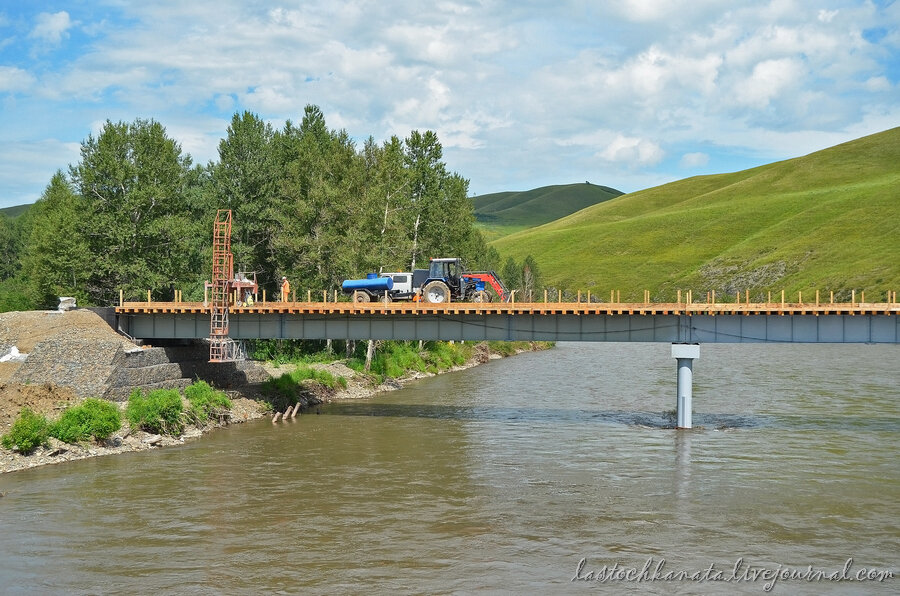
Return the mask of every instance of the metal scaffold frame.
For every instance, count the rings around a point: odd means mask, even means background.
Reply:
[[[229,319],[230,281],[233,277],[233,257],[230,247],[232,224],[232,210],[221,209],[217,211],[213,233],[213,260],[210,309],[210,362],[228,362],[245,359],[243,344],[234,340],[229,337]]]

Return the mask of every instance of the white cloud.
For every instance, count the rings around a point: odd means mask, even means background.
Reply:
[[[645,139],[629,137],[618,135],[604,150],[598,153],[599,157],[610,162],[620,163],[635,167],[653,165],[664,159],[664,152],[657,144]]]
[[[32,74],[20,68],[8,66],[0,66],[0,92],[21,92],[31,87],[35,80]]]
[[[683,155],[680,161],[680,166],[683,168],[695,168],[704,166],[709,163],[709,155],[701,152],[694,152],[692,153],[687,153]]]
[[[39,199],[54,173],[58,170],[66,171],[68,164],[77,162],[81,144],[53,139],[43,139],[35,141],[24,141],[0,144],[0,178],[6,199],[9,205],[32,203]]]
[[[839,11],[833,10],[820,9],[818,13],[817,17],[820,22],[827,23],[831,23],[837,15]]]
[[[74,24],[70,19],[69,13],[65,11],[61,11],[56,13],[41,13],[36,16],[36,24],[28,37],[39,39],[52,44],[59,44],[63,37],[68,37],[68,31]]]
[[[781,159],[892,126],[899,122],[896,77],[885,66],[900,46],[900,1],[884,8],[864,0],[833,0],[814,6],[800,0],[694,0],[566,1],[550,7],[540,3],[507,1],[480,3],[447,0],[413,11],[397,0],[289,3],[282,8],[239,0],[159,0],[141,3],[111,2],[89,12],[76,2],[54,15],[33,8],[31,39],[58,45],[76,27],[92,36],[89,43],[67,43],[65,59],[51,64],[29,59],[21,38],[9,37],[0,71],[0,127],[10,138],[64,137],[44,130],[39,137],[20,122],[36,122],[35,114],[62,113],[77,143],[93,121],[157,118],[200,161],[215,157],[216,129],[221,138],[233,111],[249,109],[279,128],[286,119],[299,120],[307,103],[321,107],[331,128],[345,128],[353,138],[405,136],[413,129],[438,131],[449,167],[471,179],[474,192],[529,187],[529,180],[566,182],[587,179],[630,190],[682,175],[679,167],[699,167],[701,158],[720,164],[719,151],[763,161]],[[882,27],[888,32],[877,44],[866,40],[862,31]]]
[[[889,80],[884,76],[875,76],[877,77],[872,77],[867,80],[864,85],[865,89],[872,92],[877,92],[890,91],[893,87]]]
[[[751,75],[736,85],[734,99],[736,103],[755,108],[764,108],[769,105],[772,100],[780,95],[788,88],[795,87],[805,73],[799,60],[791,58],[785,58],[774,60],[767,60],[760,63],[755,66]]]

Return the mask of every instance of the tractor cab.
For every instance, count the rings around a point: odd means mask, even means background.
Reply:
[[[452,300],[460,300],[465,299],[466,289],[466,282],[462,276],[463,270],[460,258],[433,258],[430,262],[427,279],[422,287],[422,296],[424,301],[430,303],[448,303]]]
[[[428,280],[442,280],[452,288],[459,288],[460,280],[460,276],[462,269],[460,259],[456,258],[436,258],[438,259],[431,259]]]

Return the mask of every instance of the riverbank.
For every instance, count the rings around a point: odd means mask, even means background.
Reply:
[[[35,467],[95,457],[175,446],[197,439],[214,430],[265,417],[278,421],[284,414],[265,382],[249,382],[227,391],[232,407],[226,417],[202,426],[187,425],[180,436],[157,435],[130,427],[123,415],[123,427],[107,440],[81,444],[67,444],[53,438],[27,455],[0,447],[0,474]],[[437,372],[407,371],[397,378],[382,378],[354,370],[343,360],[310,364],[278,364],[271,362],[257,363],[269,380],[290,374],[302,366],[322,371],[335,378],[343,379],[339,387],[328,387],[311,379],[297,386],[289,402],[301,405],[299,415],[320,404],[334,401],[370,398],[379,393],[398,389],[421,378],[462,370],[512,354],[547,348],[549,344],[520,342],[514,349],[505,345],[503,350],[492,350],[487,342],[471,347],[471,357],[463,363]],[[51,419],[58,418],[64,410],[83,401],[72,388],[48,383],[38,385],[0,382],[0,435],[7,432],[24,406]],[[125,402],[115,402],[124,412]]]

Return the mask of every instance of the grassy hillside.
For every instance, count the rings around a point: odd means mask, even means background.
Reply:
[[[866,290],[868,300],[884,300],[885,290],[900,290],[900,127],[801,157],[735,173],[692,178],[625,195],[542,226],[507,236],[493,242],[503,257],[512,256],[519,260],[533,254],[550,286],[574,290],[591,290],[608,300],[610,289],[620,289],[623,300],[640,298],[648,288],[656,301],[672,299],[677,289],[693,289],[695,296],[714,289],[718,295],[748,289],[755,298],[784,289],[796,299],[797,290],[811,298],[816,289],[848,297],[851,289]]]
[[[608,187],[585,183],[547,186],[527,191],[494,193],[472,198],[476,219],[489,240],[495,239],[505,235],[550,222],[578,211],[586,207],[597,204],[622,195],[620,191]]]

